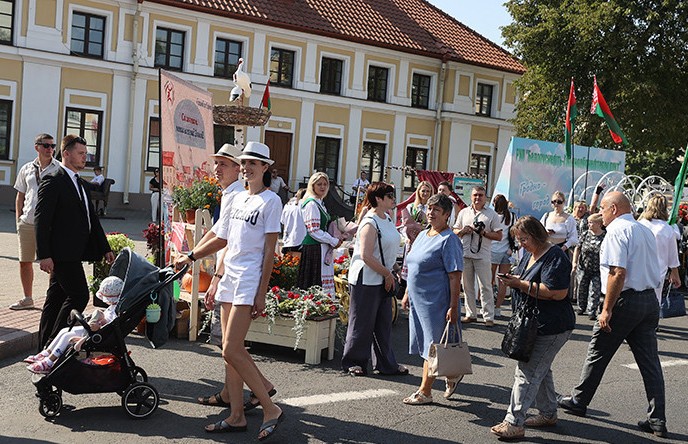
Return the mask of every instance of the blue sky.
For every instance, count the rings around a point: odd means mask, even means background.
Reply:
[[[429,0],[429,2],[439,8],[485,37],[494,42],[503,46],[500,27],[510,23],[511,17],[503,5],[506,0],[480,0],[479,2],[475,0]]]

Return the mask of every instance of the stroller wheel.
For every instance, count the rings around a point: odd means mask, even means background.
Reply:
[[[125,391],[122,397],[122,406],[131,417],[137,419],[142,419],[147,417],[153,413],[157,408],[159,404],[159,395],[156,389],[151,385],[145,382],[136,382],[128,387]]]
[[[147,374],[143,368],[136,366],[132,369],[133,379],[136,382],[147,382],[148,380]]]
[[[45,397],[40,399],[39,410],[41,415],[47,418],[51,418],[56,416],[59,412],[62,407],[62,400],[61,395],[55,392],[52,392]]]

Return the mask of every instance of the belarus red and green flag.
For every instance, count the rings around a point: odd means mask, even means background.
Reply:
[[[271,101],[270,97],[269,86],[270,81],[269,78],[266,84],[265,90],[262,97],[261,103],[261,107],[265,107],[269,112],[271,109]]]
[[[566,115],[565,130],[565,140],[566,154],[567,158],[572,158],[572,141],[575,128],[575,122],[578,112],[573,78],[571,83]]]
[[[616,121],[599,88],[595,76],[594,83],[593,98],[591,108],[591,113],[596,114],[604,119],[608,126],[611,135],[615,143],[627,145],[628,143],[625,135]]]

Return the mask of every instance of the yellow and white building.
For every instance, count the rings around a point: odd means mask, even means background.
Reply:
[[[373,181],[385,177],[407,191],[414,187],[415,177],[391,166],[486,174],[491,191],[514,129],[508,120],[514,117],[516,98],[514,84],[525,68],[508,53],[423,0],[155,0],[0,0],[0,186],[10,192],[19,167],[35,157],[33,138],[41,132],[53,134],[58,142],[66,133],[78,133],[88,140],[90,166],[103,165],[106,176],[114,179],[112,204],[127,202],[145,207],[148,182],[159,160],[158,67],[163,67],[213,93],[214,104],[228,104],[231,78],[240,56],[253,83],[253,93],[246,104],[257,108],[269,77],[273,116],[265,127],[215,127],[216,147],[232,140],[239,129],[247,140],[260,140],[271,146],[278,170],[292,188],[315,170],[324,170],[347,191],[362,169],[369,171]],[[5,204],[14,200],[14,192],[3,193]]]

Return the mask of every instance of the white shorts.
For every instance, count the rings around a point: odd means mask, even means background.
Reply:
[[[227,303],[231,303],[234,305],[244,305],[253,306],[255,301],[255,297],[257,290],[257,284],[252,284],[245,282],[243,282],[239,279],[235,280],[227,273],[225,273],[219,283],[215,299],[218,302]]]

